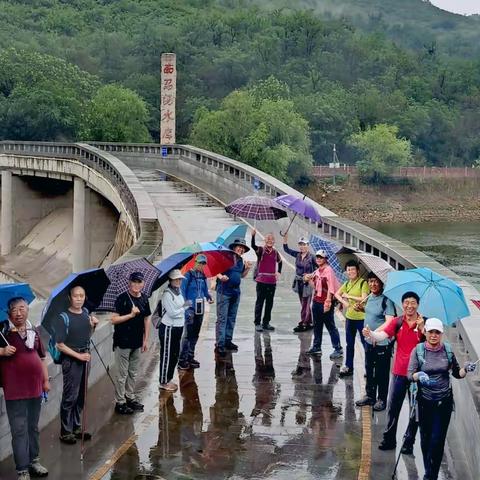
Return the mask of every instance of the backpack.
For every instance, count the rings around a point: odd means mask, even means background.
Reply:
[[[168,291],[169,291],[167,287],[164,291],[151,318],[152,323],[154,327],[154,328],[158,329],[160,325],[162,319],[166,312],[165,309],[162,304],[162,298],[164,293]],[[173,294],[170,290],[170,293],[172,296],[174,299]]]
[[[426,350],[424,341],[421,343],[417,344],[416,349],[416,353],[419,365],[419,369],[420,371],[422,367],[425,362],[425,350]],[[453,359],[453,352],[451,346],[449,342],[444,342],[445,351],[448,359],[449,367],[452,365]]]
[[[55,332],[53,325],[52,324],[51,331],[51,335],[49,340],[47,349],[51,356],[55,364],[62,364],[62,352],[59,351],[56,345]],[[69,318],[66,312],[62,312],[60,315],[64,322],[66,330],[66,336],[68,336],[69,322]]]

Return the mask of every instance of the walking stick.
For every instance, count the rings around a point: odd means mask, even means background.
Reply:
[[[80,459],[82,462],[84,458],[85,442],[84,438],[86,426],[87,416],[87,402],[88,382],[89,366],[89,362],[86,362],[85,367],[84,393],[84,402],[82,416],[81,439],[81,450]]]
[[[113,386],[115,389],[115,383],[109,371],[109,369],[106,365],[98,350],[96,345],[95,344],[91,338],[90,341],[102,364]]]
[[[395,466],[392,475],[392,480],[394,480],[397,478],[396,473],[401,454],[401,451],[404,445],[407,438],[407,434],[409,430],[411,420],[414,418],[417,412],[416,405],[417,404],[416,399],[417,394],[416,389],[415,390],[412,394],[411,409],[409,417],[409,421],[407,427],[407,429],[403,437],[402,444],[396,460]]]

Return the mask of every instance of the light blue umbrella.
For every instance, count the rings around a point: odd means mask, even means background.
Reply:
[[[312,234],[310,237],[310,244],[312,248],[314,253],[318,250],[322,249],[326,251],[328,263],[334,271],[339,281],[342,282],[346,281],[346,276],[343,269],[341,264],[336,254],[345,248],[334,242]]]
[[[387,278],[387,282],[384,290],[384,294],[395,303],[401,305],[401,298],[403,294],[409,291],[415,292],[420,298],[420,302],[418,311],[427,318],[434,317],[439,318],[447,326],[452,324],[461,319],[470,315],[470,312],[462,290],[456,283],[449,279],[438,274],[427,268],[417,268],[407,270],[390,272]]]
[[[225,246],[228,248],[230,244],[231,244],[237,239],[245,239],[246,234],[247,230],[247,224],[238,224],[227,228],[219,235],[214,242]]]

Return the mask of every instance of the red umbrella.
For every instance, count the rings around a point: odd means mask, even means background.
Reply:
[[[180,252],[190,252],[194,255],[181,269],[183,274],[194,267],[196,258],[200,254],[205,256],[207,260],[204,270],[204,274],[208,278],[214,277],[220,273],[223,273],[234,265],[236,260],[236,255],[233,251],[222,245],[212,242],[207,242],[203,243],[196,243],[183,248]]]

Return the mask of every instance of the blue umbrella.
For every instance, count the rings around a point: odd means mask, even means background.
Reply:
[[[451,325],[460,319],[469,316],[470,312],[462,290],[456,283],[449,279],[438,274],[427,268],[416,268],[407,270],[389,272],[384,291],[385,296],[389,298],[395,303],[401,305],[401,296],[408,291],[413,291],[420,297],[419,312],[426,317],[435,317],[440,319],[445,325]]]
[[[8,318],[8,303],[10,299],[17,297],[21,297],[25,299],[27,303],[31,303],[35,297],[34,293],[33,293],[29,284],[25,283],[10,283],[6,284],[0,284],[0,309],[1,319],[4,320]]]
[[[329,265],[332,267],[337,277],[340,282],[344,282],[346,280],[346,276],[338,258],[336,254],[345,248],[334,242],[312,234],[310,237],[310,244],[312,247],[314,252],[321,249],[326,252]]]
[[[44,328],[52,335],[52,321],[70,306],[68,296],[70,289],[76,286],[80,286],[85,290],[86,296],[86,301],[84,306],[90,311],[94,311],[98,308],[109,285],[110,281],[103,269],[96,268],[76,273],[72,273],[64,280],[53,289],[43,309],[41,323]]]
[[[155,267],[161,272],[155,283],[152,290],[153,291],[157,289],[168,280],[168,275],[171,270],[176,269],[180,269],[184,265],[192,258],[193,254],[190,252],[178,252],[173,254],[159,262],[155,264]]]
[[[215,243],[228,247],[237,239],[245,238],[247,230],[247,224],[238,224],[227,228],[219,235],[215,241]]]

